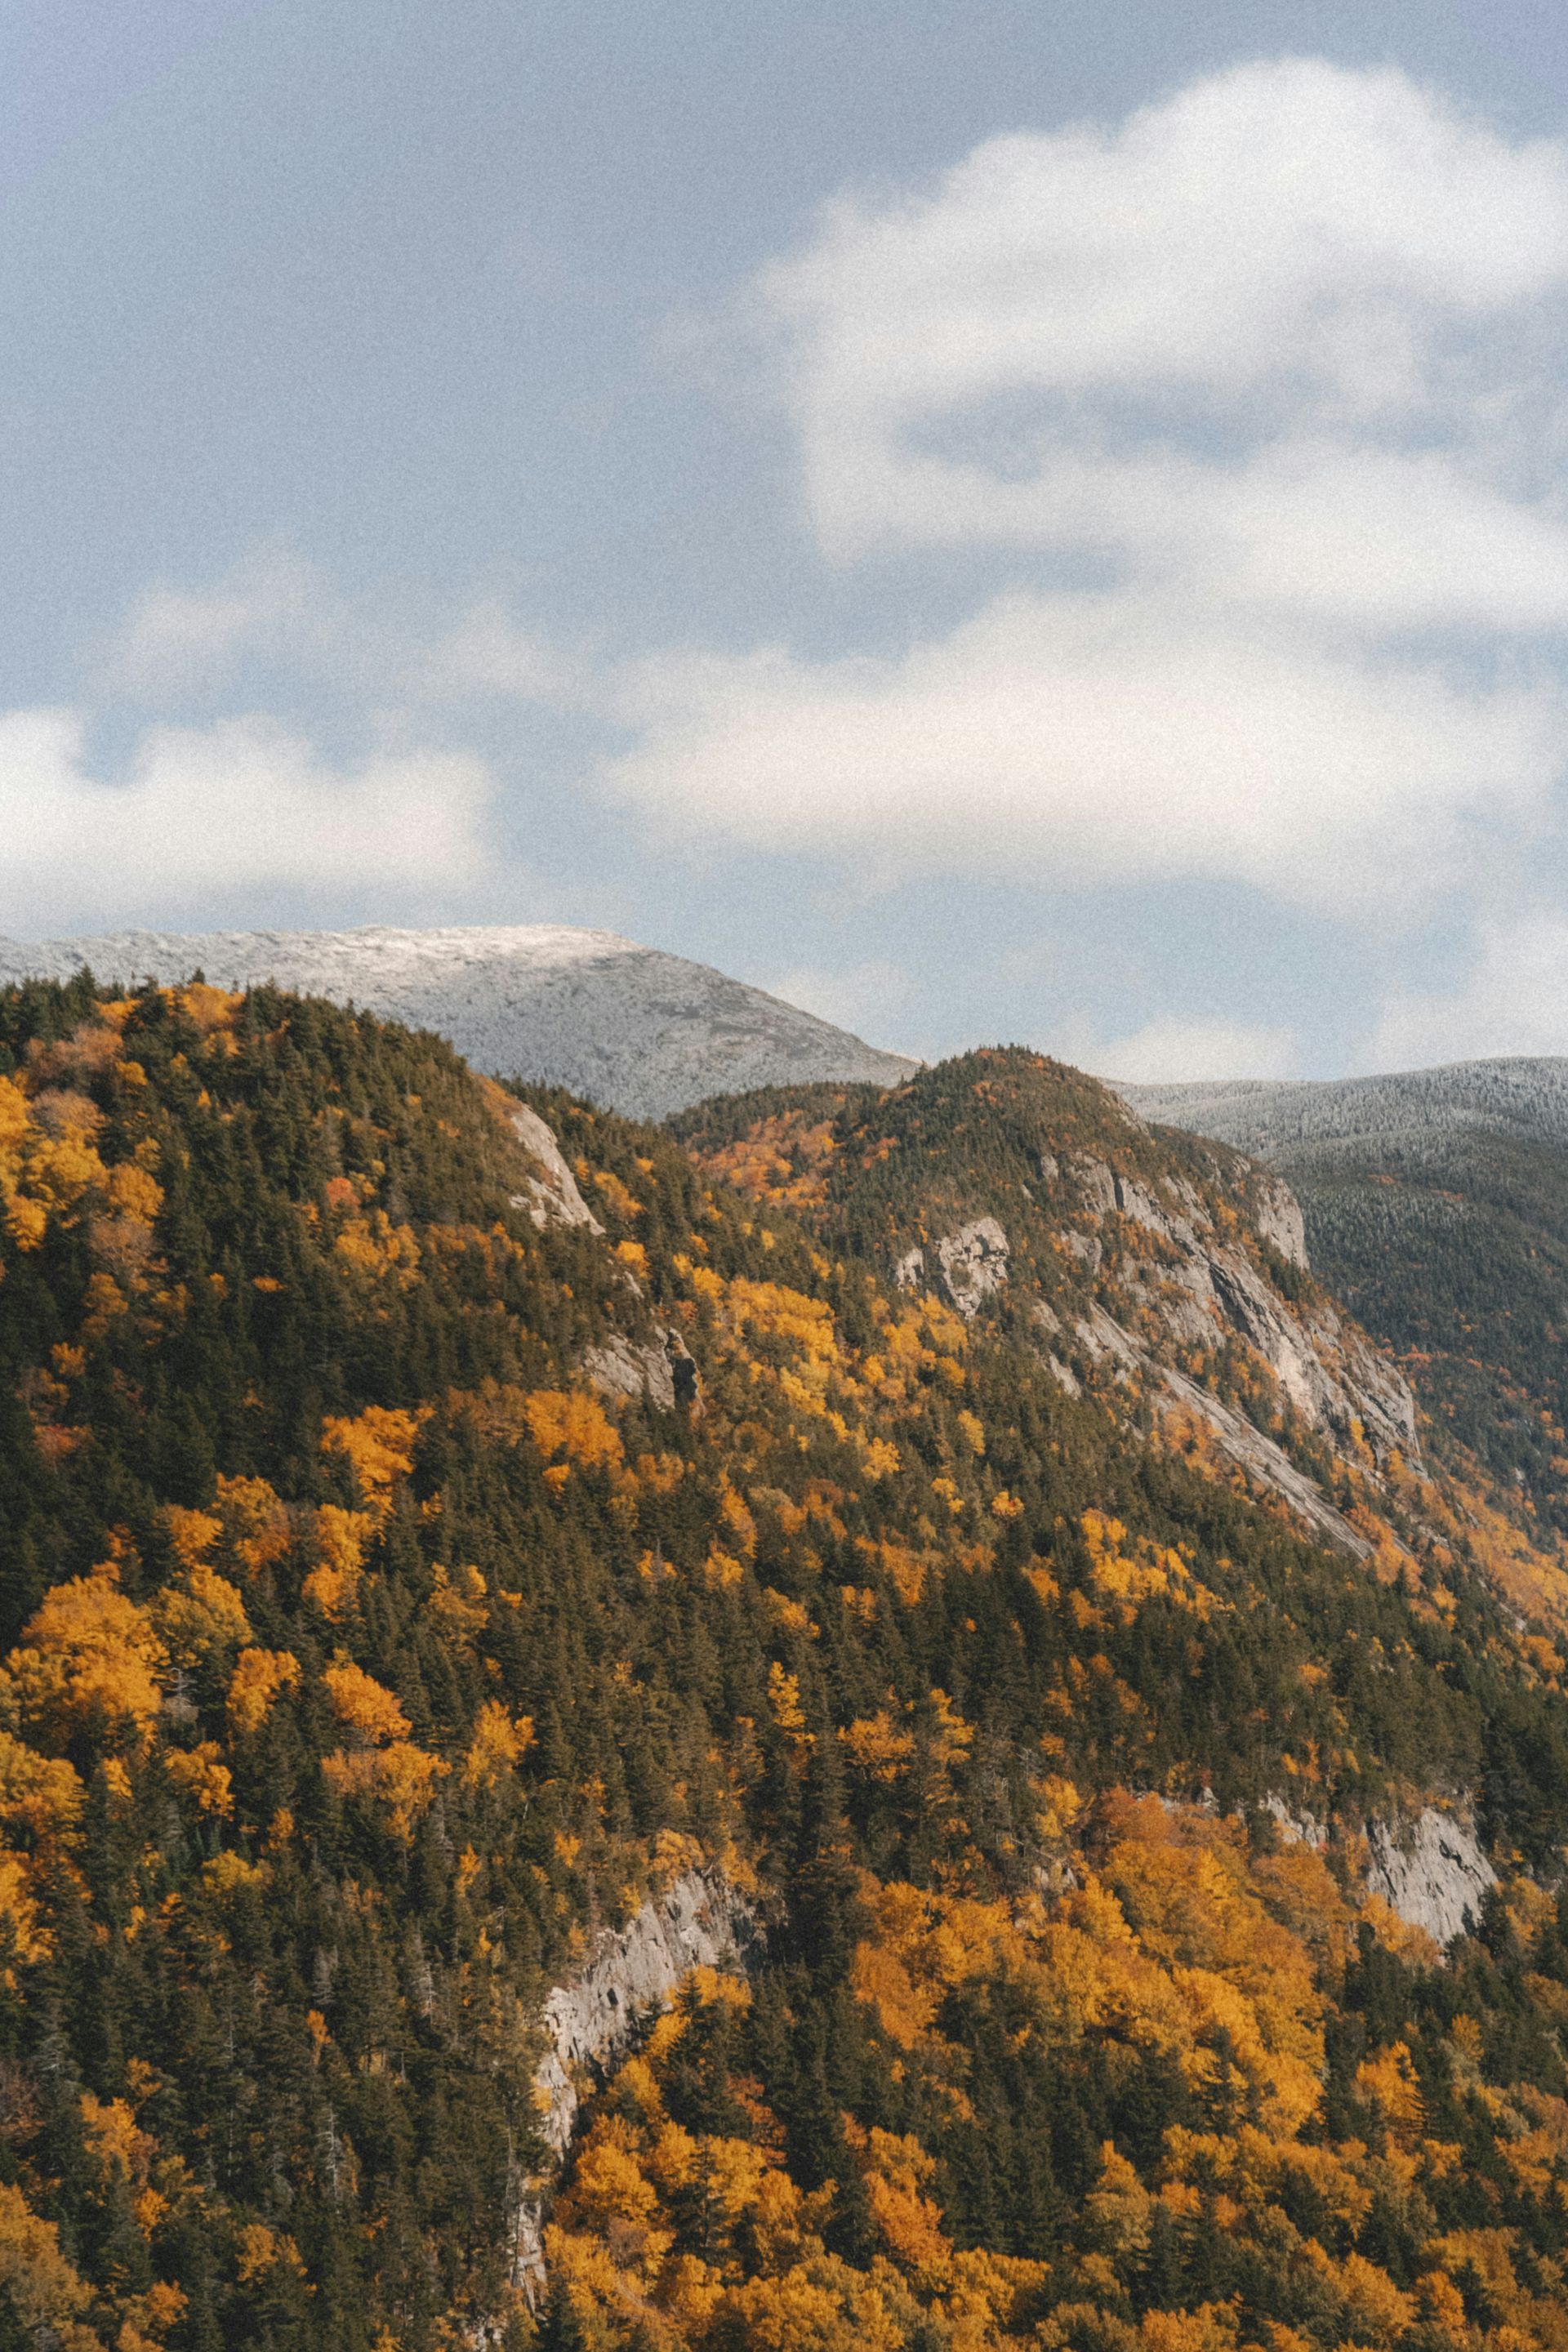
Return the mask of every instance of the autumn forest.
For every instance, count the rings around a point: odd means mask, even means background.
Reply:
[[[1432,1446],[1397,1378],[1295,1255],[1279,1201],[1236,1154],[1142,1125],[1096,1083],[1028,1053],[973,1054],[894,1087],[811,1087],[721,1100],[659,1129],[473,1076],[443,1043],[301,997],[188,985],[113,996],[87,975],[0,995],[0,2346],[77,2352],[1524,2352],[1568,2346],[1568,1580],[1560,1535],[1462,1445]],[[552,2136],[549,2000],[684,1905],[711,1945],[568,2075],[570,2127]],[[1391,1897],[1377,1839],[1430,1811],[1483,1842],[1495,1877],[1446,1944]]]

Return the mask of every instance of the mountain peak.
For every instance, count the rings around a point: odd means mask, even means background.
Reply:
[[[36,978],[64,980],[86,964],[103,981],[178,982],[199,967],[212,982],[234,988],[270,981],[447,1036],[479,1070],[560,1087],[628,1116],[658,1119],[718,1092],[834,1079],[894,1084],[918,1066],[773,995],[708,967],[600,929],[540,925],[170,933],[135,930],[31,942],[0,940],[0,982]]]

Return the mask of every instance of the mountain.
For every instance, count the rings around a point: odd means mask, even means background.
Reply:
[[[1315,1145],[1413,1143],[1476,1131],[1568,1147],[1568,1057],[1502,1057],[1421,1070],[1331,1081],[1237,1080],[1117,1087],[1144,1117],[1215,1136],[1259,1159]]]
[[[0,940],[0,982],[38,977],[63,982],[86,964],[107,982],[178,983],[197,970],[226,989],[268,982],[361,1005],[383,1016],[447,1037],[475,1067],[499,1076],[557,1086],[628,1116],[657,1119],[715,1092],[833,1077],[894,1083],[915,1065],[710,968],[597,930],[537,926],[401,929],[368,928],[343,932],[226,932],[183,935],[135,931],[35,942]]]
[[[708,2352],[1544,2352],[1562,2344],[1568,2245],[1567,1668],[1561,1558],[1439,1465],[1400,1376],[1309,1272],[1286,1188],[1226,1147],[1148,1128],[1096,1082],[1028,1054],[974,1054],[899,1084],[779,1089],[694,1110],[672,1135],[545,1088],[507,1093],[434,1037],[272,988],[98,990],[84,978],[0,994],[0,2341],[72,2352],[447,2352],[458,2345]]]
[[[1120,1090],[1143,1115],[1219,1138],[1279,1169],[1300,1198],[1313,1266],[1369,1328],[1394,1349],[1435,1425],[1438,1447],[1479,1460],[1493,1480],[1516,1485],[1521,1504],[1551,1527],[1568,1530],[1568,1063],[1558,1057],[1468,1063],[1426,1071],[1329,1083],[1251,1082]]]
[[[1025,1053],[954,1060],[896,1092],[824,1087],[711,1100],[672,1123],[704,1167],[754,1198],[789,1204],[837,1246],[874,1264],[895,1288],[937,1294],[968,1319],[989,1301],[1067,1391],[1155,1415],[1303,1520],[1331,1547],[1365,1559],[1376,1547],[1352,1517],[1381,1465],[1420,1465],[1415,1405],[1404,1381],[1307,1275],[1300,1213],[1285,1185],[1237,1154],[1151,1130],[1095,1080]]]

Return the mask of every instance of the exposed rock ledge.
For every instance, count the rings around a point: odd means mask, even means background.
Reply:
[[[1498,1878],[1479,1844],[1473,1826],[1463,1817],[1428,1807],[1409,1822],[1371,1824],[1368,1832],[1370,1857],[1367,1877],[1368,1890],[1382,1896],[1405,1923],[1424,1929],[1442,1948],[1464,1927],[1467,1913],[1479,1921],[1483,1897]]]
[[[542,1229],[551,1223],[586,1227],[597,1234],[604,1230],[584,1199],[574,1174],[561,1152],[552,1129],[529,1106],[519,1105],[510,1115],[513,1130],[542,1172],[528,1179],[528,1192],[512,1197],[512,1206],[527,1209],[534,1224]]]
[[[939,1239],[931,1247],[945,1289],[955,1308],[968,1319],[973,1318],[984,1299],[999,1290],[1008,1278],[1010,1244],[1005,1230],[994,1216],[985,1215]],[[895,1269],[895,1280],[901,1288],[919,1288],[927,1277],[927,1262],[923,1250],[915,1246],[900,1260]]]
[[[1091,1302],[1087,1316],[1074,1326],[1074,1334],[1086,1354],[1146,1378],[1156,1394],[1163,1391],[1168,1404],[1205,1423],[1217,1449],[1255,1485],[1282,1499],[1319,1540],[1359,1560],[1372,1557],[1373,1545],[1336,1509],[1315,1481],[1293,1464],[1281,1447],[1242,1415],[1175,1369],[1162,1365],[1097,1303]],[[1073,1394],[1079,1393],[1077,1380],[1054,1354],[1047,1360],[1055,1378]],[[1040,1301],[1035,1308],[1036,1320],[1046,1329],[1060,1329],[1059,1320]]]
[[[1421,1928],[1443,1948],[1471,1921],[1479,1921],[1486,1892],[1499,1882],[1468,1814],[1427,1806],[1411,1819],[1370,1822],[1366,1831],[1369,1857],[1365,1878],[1368,1893],[1380,1896],[1405,1924]],[[1281,1798],[1269,1798],[1267,1807],[1287,1839],[1322,1849],[1329,1840],[1325,1824],[1309,1813],[1292,1811]]]
[[[542,2135],[558,2165],[570,2144],[585,2077],[606,2071],[628,2050],[642,2021],[668,2005],[683,1978],[694,1966],[719,1966],[740,1958],[756,1934],[756,1916],[749,1901],[716,1872],[692,1871],[672,1883],[658,1904],[647,1903],[626,1929],[601,1937],[585,1966],[551,1993],[544,2005],[543,2022],[551,2044],[533,2078]],[[530,2181],[520,2199],[514,2227],[513,2282],[533,2304],[544,2281],[542,2228],[547,2180]]]

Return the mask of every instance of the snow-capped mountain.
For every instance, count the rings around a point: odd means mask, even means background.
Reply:
[[[476,1067],[494,1075],[554,1084],[632,1117],[658,1118],[717,1092],[837,1078],[894,1084],[917,1066],[787,1003],[707,967],[601,930],[550,926],[402,929],[374,927],[337,932],[258,931],[180,934],[132,931],[32,942],[0,939],[0,981],[68,977],[86,963],[100,980],[176,982],[199,968],[213,983],[233,987],[267,981],[347,1003],[449,1038]]]

